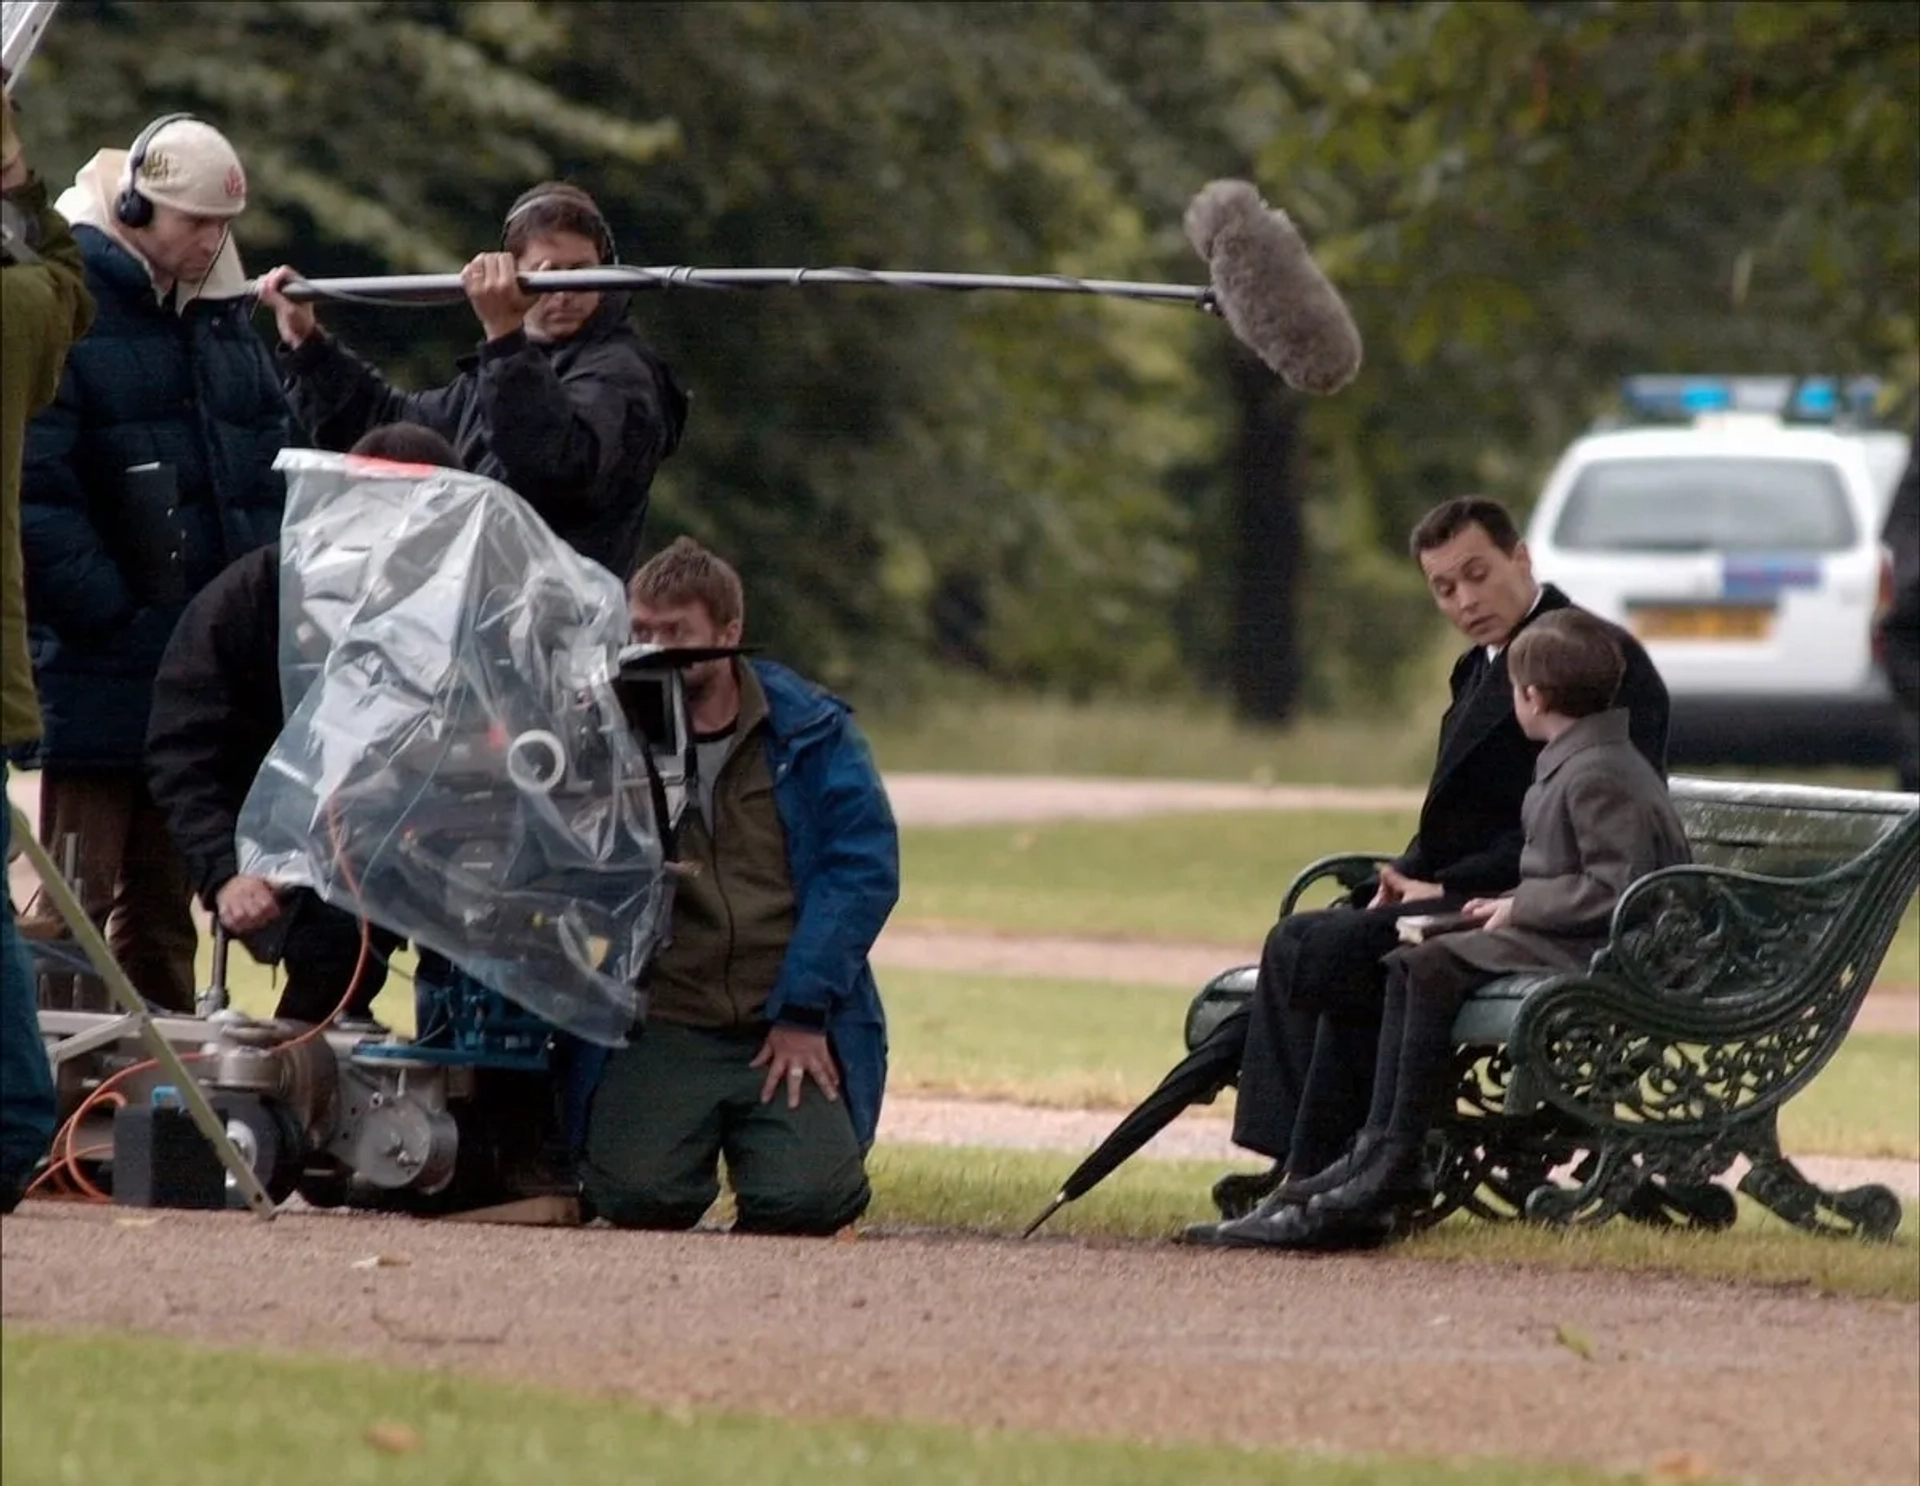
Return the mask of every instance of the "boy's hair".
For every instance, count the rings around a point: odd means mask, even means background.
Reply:
[[[1522,536],[1504,505],[1487,497],[1468,495],[1451,499],[1430,510],[1415,526],[1410,536],[1410,551],[1417,561],[1421,554],[1445,544],[1470,525],[1479,525],[1502,552],[1511,555],[1519,545]]]
[[[733,567],[689,537],[682,536],[646,562],[631,578],[628,587],[629,600],[655,608],[694,602],[703,605],[716,625],[722,628],[743,617],[744,602],[741,582]]]
[[[420,465],[433,465],[456,469],[463,468],[455,449],[442,435],[424,426],[409,422],[395,422],[377,426],[362,436],[348,452],[352,455]]]
[[[612,262],[616,258],[611,230],[593,198],[584,189],[565,182],[547,180],[520,194],[506,215],[503,226],[503,248],[517,256],[532,238],[560,231],[574,233],[595,243],[602,263]]]
[[[1514,685],[1536,687],[1545,709],[1563,716],[1581,718],[1608,710],[1615,703],[1625,670],[1625,653],[1611,625],[1579,608],[1553,610],[1536,618],[1512,641],[1508,653],[1508,675]]]

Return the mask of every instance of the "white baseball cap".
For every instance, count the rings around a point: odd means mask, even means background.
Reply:
[[[232,218],[244,211],[248,199],[245,171],[233,146],[219,130],[195,118],[168,122],[151,136],[140,164],[138,180],[132,183],[151,202],[197,216]]]

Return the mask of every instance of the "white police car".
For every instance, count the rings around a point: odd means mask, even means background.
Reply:
[[[1876,611],[1890,600],[1891,570],[1879,537],[1891,492],[1907,455],[1904,435],[1859,429],[1852,414],[1870,403],[1877,386],[1866,379],[1841,385],[1831,379],[1636,377],[1623,390],[1634,425],[1603,428],[1579,439],[1561,456],[1532,514],[1527,535],[1536,573],[1584,606],[1628,627],[1646,646],[1672,694],[1674,762],[1887,764],[1894,755],[1893,703],[1872,650]]]

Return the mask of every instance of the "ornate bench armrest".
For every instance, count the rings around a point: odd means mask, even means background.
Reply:
[[[1351,891],[1378,875],[1380,867],[1395,860],[1392,854],[1344,853],[1324,857],[1312,862],[1297,874],[1283,898],[1279,917],[1290,916],[1306,890],[1321,881],[1332,878],[1344,889]]]
[[[1709,1138],[1737,1121],[1750,1124],[1805,1087],[1841,1043],[1888,947],[1915,882],[1915,832],[1905,827],[1900,834],[1832,872],[1806,878],[1778,878],[1701,865],[1667,868],[1635,882],[1617,904],[1610,940],[1586,973],[1558,977],[1528,996],[1515,1019],[1508,1046],[1516,1071],[1543,1099],[1600,1130]]]
[[[1525,1089],[1527,1106],[1544,1102],[1572,1116],[1590,1130],[1642,1140],[1649,1138],[1715,1138],[1736,1121],[1749,1122],[1785,1101],[1812,1079],[1844,1037],[1845,1020],[1815,1015],[1781,1019],[1765,1026],[1728,1031],[1714,1010],[1657,1001],[1621,980],[1591,975],[1566,975],[1537,988],[1520,1006],[1507,1046],[1515,1090]]]
[[[1608,944],[1594,957],[1593,974],[1615,983],[1614,992],[1673,1035],[1725,1036],[1765,1028],[1818,1002],[1857,1000],[1877,968],[1897,921],[1901,905],[1876,902],[1874,877],[1856,861],[1830,873],[1808,878],[1777,878],[1706,865],[1677,866],[1652,873],[1630,885],[1615,907]],[[1825,1016],[1851,1008],[1828,1004]]]

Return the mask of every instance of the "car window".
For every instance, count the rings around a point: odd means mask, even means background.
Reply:
[[[1849,549],[1857,541],[1857,527],[1838,473],[1832,465],[1812,460],[1713,458],[1612,460],[1588,466],[1576,479],[1553,532],[1553,544],[1562,550],[1619,552],[1702,551],[1830,552]]]

